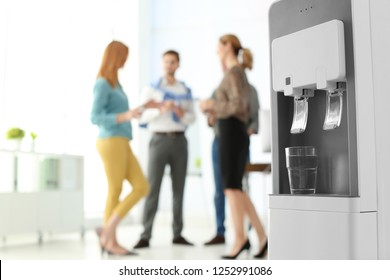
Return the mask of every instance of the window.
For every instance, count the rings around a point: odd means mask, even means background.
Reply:
[[[132,54],[137,52],[138,24],[138,0],[86,0],[82,1],[72,0],[51,1],[47,0],[7,0],[0,3],[0,129],[2,136],[9,127],[17,126],[25,129],[27,133],[33,131],[38,133],[36,151],[80,154],[85,156],[85,211],[88,215],[95,212],[100,214],[104,207],[106,187],[106,181],[99,157],[95,148],[96,128],[91,125],[89,118],[92,101],[92,88],[105,46],[113,39],[122,41],[130,46]],[[130,61],[121,74],[125,79],[120,79],[127,93],[138,92],[137,60],[130,57]],[[1,137],[0,145],[4,143],[4,137]],[[24,142],[29,140],[27,136]]]

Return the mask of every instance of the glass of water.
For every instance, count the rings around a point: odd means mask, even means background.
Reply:
[[[317,149],[313,146],[296,146],[294,147],[289,147],[285,148],[286,158],[286,166],[288,170],[288,174],[291,194],[314,194],[316,189],[318,161]]]

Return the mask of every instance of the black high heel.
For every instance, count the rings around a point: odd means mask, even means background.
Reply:
[[[126,250],[126,252],[124,253],[117,253],[110,250],[106,248],[106,243],[104,246],[100,241],[101,253],[102,258],[106,252],[108,254],[106,255],[115,256],[138,256],[138,253],[131,251]]]
[[[95,229],[95,232],[98,237],[99,244],[101,251],[101,256],[103,256],[105,252],[105,244],[102,243],[101,238],[103,232],[103,228],[101,227],[99,227]]]
[[[245,250],[249,250],[250,248],[250,244],[249,240],[247,240],[238,252],[238,253],[232,256],[228,255],[225,255],[220,258],[225,259],[231,260],[236,259],[240,254],[242,252]]]
[[[106,252],[108,254],[106,255],[117,256],[137,256],[138,254],[138,253],[131,251],[126,250],[126,252],[124,253],[117,253],[110,250],[106,248],[106,245],[103,245],[100,241],[101,254],[102,258]]]
[[[101,251],[101,256],[103,257],[106,252],[108,255],[123,256],[137,256],[138,254],[134,252],[130,251],[126,251],[125,253],[116,253],[105,248],[107,244],[106,244],[108,240],[107,239],[104,245],[101,239],[103,232],[103,228],[99,227],[95,229],[95,231],[99,239],[99,243]]]
[[[268,248],[268,239],[265,244],[261,250],[260,250],[258,254],[254,255],[254,258],[263,258]]]
[[[98,237],[100,238],[102,234],[103,230],[103,228],[101,227],[97,227],[96,229],[95,227],[95,232]]]
[[[105,251],[106,251],[108,255],[123,256],[138,256],[138,253],[132,251],[128,251],[125,253],[115,253],[109,250],[105,249]]]

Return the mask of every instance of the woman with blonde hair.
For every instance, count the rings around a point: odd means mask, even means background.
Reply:
[[[128,47],[122,43],[117,41],[112,41],[105,49],[101,64],[93,90],[94,97],[91,114],[91,122],[99,127],[99,132],[96,144],[97,150],[103,162],[108,184],[108,192],[105,209],[104,226],[97,230],[102,253],[107,252],[108,254],[123,255],[134,255],[136,253],[129,251],[117,243],[116,230],[119,223],[128,212],[140,199],[148,194],[149,188],[148,183],[133,153],[129,142],[132,138],[132,133],[131,120],[140,116],[141,108],[129,109],[128,99],[121,85],[118,80],[118,70],[123,67],[127,59],[129,52]],[[118,200],[122,191],[122,185],[124,180],[128,180],[132,187],[131,191],[124,199]],[[150,102],[142,107],[147,107],[151,105]]]
[[[223,69],[225,70],[223,79],[216,91],[216,99],[207,99],[202,101],[200,105],[201,110],[217,119],[219,131],[219,156],[222,179],[225,194],[228,200],[229,205],[234,228],[235,237],[233,246],[228,255],[222,256],[225,259],[235,259],[241,252],[250,248],[250,243],[244,228],[244,217],[247,216],[256,232],[259,240],[260,248],[259,253],[254,257],[263,257],[267,248],[267,237],[264,229],[257,214],[254,206],[248,194],[242,191],[242,180],[244,173],[247,160],[249,144],[249,137],[247,131],[247,125],[250,115],[250,94],[251,88],[245,73],[246,68],[251,69],[253,60],[250,50],[242,47],[240,41],[235,35],[229,34],[220,37],[217,52]]]

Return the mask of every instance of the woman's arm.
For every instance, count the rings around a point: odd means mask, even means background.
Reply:
[[[117,113],[109,113],[105,110],[109,99],[110,86],[105,80],[100,80],[96,82],[93,91],[93,96],[94,96],[90,118],[91,122],[96,125],[107,127],[111,127],[117,124]]]

